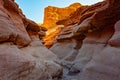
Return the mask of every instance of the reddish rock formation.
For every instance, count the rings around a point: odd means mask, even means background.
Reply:
[[[43,23],[44,27],[47,27],[45,28],[50,29],[56,26],[56,22],[59,20],[63,19],[67,17],[72,13],[75,11],[76,11],[77,8],[81,7],[81,4],[79,3],[76,3],[72,4],[69,6],[65,8],[60,8],[49,6],[45,8],[44,13],[44,22]]]
[[[56,27],[58,28],[54,29],[56,30],[51,32],[47,35],[46,34],[44,38],[43,39],[43,41],[46,43],[44,45],[48,48],[49,48],[53,45],[57,38],[57,37],[61,30],[63,26],[64,25],[60,25]]]
[[[115,25],[115,32],[111,39],[109,40],[109,44],[112,46],[120,46],[120,36],[119,38],[120,32],[119,33],[120,29],[120,19]]]
[[[40,27],[34,22],[26,18],[22,13],[18,6],[14,1],[15,0],[0,0],[0,73],[0,80],[49,80],[58,76],[62,73],[62,67],[58,64],[62,64],[65,68],[63,71],[63,80],[66,80],[66,78],[69,80],[73,79],[80,80],[120,80],[119,74],[120,72],[120,43],[120,39],[119,35],[120,29],[119,30],[120,24],[120,15],[119,17],[120,9],[120,0],[106,0],[97,4],[89,6],[84,6],[80,8],[75,12],[73,13],[67,18],[59,21],[56,23],[65,25],[59,33],[59,29],[56,34],[55,34],[51,36],[50,34],[50,40],[52,37],[56,37],[56,41],[52,47],[51,46],[50,50],[46,49],[39,38],[39,37],[42,38],[45,34],[46,29],[42,27]],[[60,62],[58,58],[58,56],[61,60]]]
[[[0,80],[47,80],[57,76],[61,74],[62,70],[61,66],[55,63],[55,60],[58,60],[57,56],[50,51],[46,48],[45,48],[41,42],[41,41],[38,36],[42,37],[41,36],[43,34],[45,34],[45,29],[39,26],[34,22],[26,18],[21,11],[18,6],[14,1],[15,0],[0,0]],[[41,35],[41,31],[43,32]]]
[[[94,15],[94,11],[97,10],[97,9],[105,4],[105,2],[100,2],[98,3],[97,3],[91,6],[82,6],[79,8],[68,17],[66,19],[60,20],[57,22],[57,25],[64,24],[66,26],[70,25],[81,22],[86,18],[90,17],[93,13]]]
[[[118,80],[120,79],[119,75],[120,69],[119,70],[120,62],[120,57],[119,52],[120,54],[119,45],[120,47],[119,39],[120,41],[119,37],[120,15],[119,17],[120,9],[120,0],[105,0],[105,1],[98,3],[97,4],[81,8],[78,9],[77,12],[74,13],[69,17],[63,20],[58,21],[57,24],[64,24],[65,26],[60,33],[57,39],[57,42],[49,49],[54,52],[60,52],[55,54],[60,55],[65,55],[61,57],[60,58],[64,59],[63,64],[64,65],[68,67],[70,69],[66,77],[70,76],[72,73],[72,76],[73,79],[82,80]],[[76,42],[81,44],[81,46],[76,54],[76,58],[70,63],[67,62],[65,53],[69,48],[69,52],[67,52],[67,59],[71,56],[71,52],[74,50],[75,50],[71,42],[73,40],[74,40],[78,41]],[[62,45],[60,44],[65,44],[66,42],[68,46]],[[79,40],[77,39],[75,38],[79,38]],[[76,13],[81,12],[78,14]],[[72,55],[72,57],[74,53],[75,54],[74,52]],[[73,77],[73,76],[77,76],[75,77]],[[77,17],[78,15],[78,19]],[[75,23],[74,21],[75,19]],[[82,44],[81,42],[82,40]],[[63,50],[64,48],[64,52]]]
[[[60,30],[58,27],[58,25],[56,25],[56,22],[63,19],[68,17],[71,13],[75,12],[80,6],[81,8],[81,4],[79,3],[73,3],[75,4],[71,4],[70,6],[64,8],[60,8],[49,6],[45,8],[44,15],[44,21],[43,26],[48,29],[46,37],[45,36],[44,41],[47,48],[48,46],[48,48],[52,46],[52,45],[56,39],[57,35],[58,37],[58,33]]]

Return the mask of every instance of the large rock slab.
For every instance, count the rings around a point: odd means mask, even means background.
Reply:
[[[71,54],[72,49],[73,51],[76,46],[77,45],[75,40],[65,40],[67,41],[59,42],[53,45],[50,49],[53,53],[54,53],[61,59],[68,55],[70,52]]]
[[[52,52],[45,47],[42,43],[42,41],[38,40],[40,39],[35,36],[33,36],[31,37],[32,41],[29,46],[28,46],[20,49],[23,51],[26,53],[27,53],[38,59],[45,60],[52,60],[53,61],[58,60],[58,57]]]
[[[96,56],[94,55],[92,60],[84,67],[83,71],[84,72],[79,75],[81,75],[81,79],[79,80],[119,80],[120,78],[119,74],[120,72],[120,68],[119,70],[120,63],[119,65],[120,61],[119,62],[120,54],[119,56],[120,51],[119,48],[116,48],[109,46],[105,48],[97,55]]]
[[[38,58],[37,58],[33,55],[32,55],[26,51],[19,49],[14,45],[11,44],[13,43],[4,43],[6,44],[1,44],[0,47],[0,69],[1,67],[0,71],[3,73],[0,73],[0,79],[3,80],[15,80],[13,79],[20,80],[45,80],[52,79],[52,78],[57,76],[61,74],[62,70],[61,66],[57,64],[51,59],[48,60],[46,57],[46,60],[41,58],[42,59]],[[48,55],[47,55],[45,56],[50,56]],[[40,51],[39,53],[41,53]]]

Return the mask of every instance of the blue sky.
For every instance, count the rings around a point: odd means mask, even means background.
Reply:
[[[43,22],[44,12],[44,8],[48,6],[53,6],[62,7],[66,7],[73,3],[78,2],[84,5],[90,5],[100,1],[103,1],[101,0],[14,0],[20,5],[18,6],[22,9],[23,13],[27,16],[26,17],[36,22]]]

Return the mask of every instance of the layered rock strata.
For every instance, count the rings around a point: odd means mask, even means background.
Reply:
[[[74,13],[69,17],[65,19],[58,22],[56,23],[59,24],[64,24],[66,27],[62,29],[57,39],[57,42],[49,49],[54,52],[59,56],[59,55],[63,55],[60,58],[64,59],[63,64],[69,68],[68,73],[66,77],[67,77],[72,74],[72,76],[74,76],[79,75],[76,77],[74,77],[74,79],[81,80],[119,80],[120,78],[119,74],[120,72],[119,65],[120,67],[120,60],[119,52],[120,54],[119,45],[120,45],[119,40],[120,15],[119,16],[120,10],[120,0],[105,0],[105,1],[98,3],[97,4],[81,8],[78,9],[77,12]],[[74,60],[71,61],[66,59],[70,58],[65,56],[71,56],[71,51],[72,53],[74,48],[72,42],[74,40],[76,40],[78,44],[79,43],[81,43],[81,47],[79,47],[78,51]],[[68,46],[67,47],[63,44],[67,43]],[[75,22],[74,23],[74,18],[76,18]],[[76,39],[76,37],[78,38],[80,39]],[[57,53],[55,52],[59,52],[59,54]],[[67,62],[65,61],[69,61],[69,63]],[[76,13],[81,12],[78,14]],[[70,20],[71,18],[72,20],[72,21]],[[76,45],[76,42],[74,42],[75,43]],[[64,48],[64,52],[63,50]]]
[[[55,64],[55,60],[58,60],[57,56],[46,48],[44,46],[39,38],[41,31],[44,33],[45,30],[37,25],[36,23],[26,18],[23,14],[21,10],[18,5],[13,1],[15,0],[0,0],[0,80],[53,80],[51,79],[61,74],[62,70],[61,66],[56,63]]]

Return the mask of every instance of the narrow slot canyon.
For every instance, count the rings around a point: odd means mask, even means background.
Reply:
[[[0,0],[0,80],[120,80],[120,28],[120,0],[107,0],[99,1],[90,5],[84,5],[81,3],[76,2],[66,7],[48,6],[44,8],[44,18],[43,23],[39,23],[33,20],[28,19],[28,15],[24,14],[23,8],[19,2],[19,0]]]

